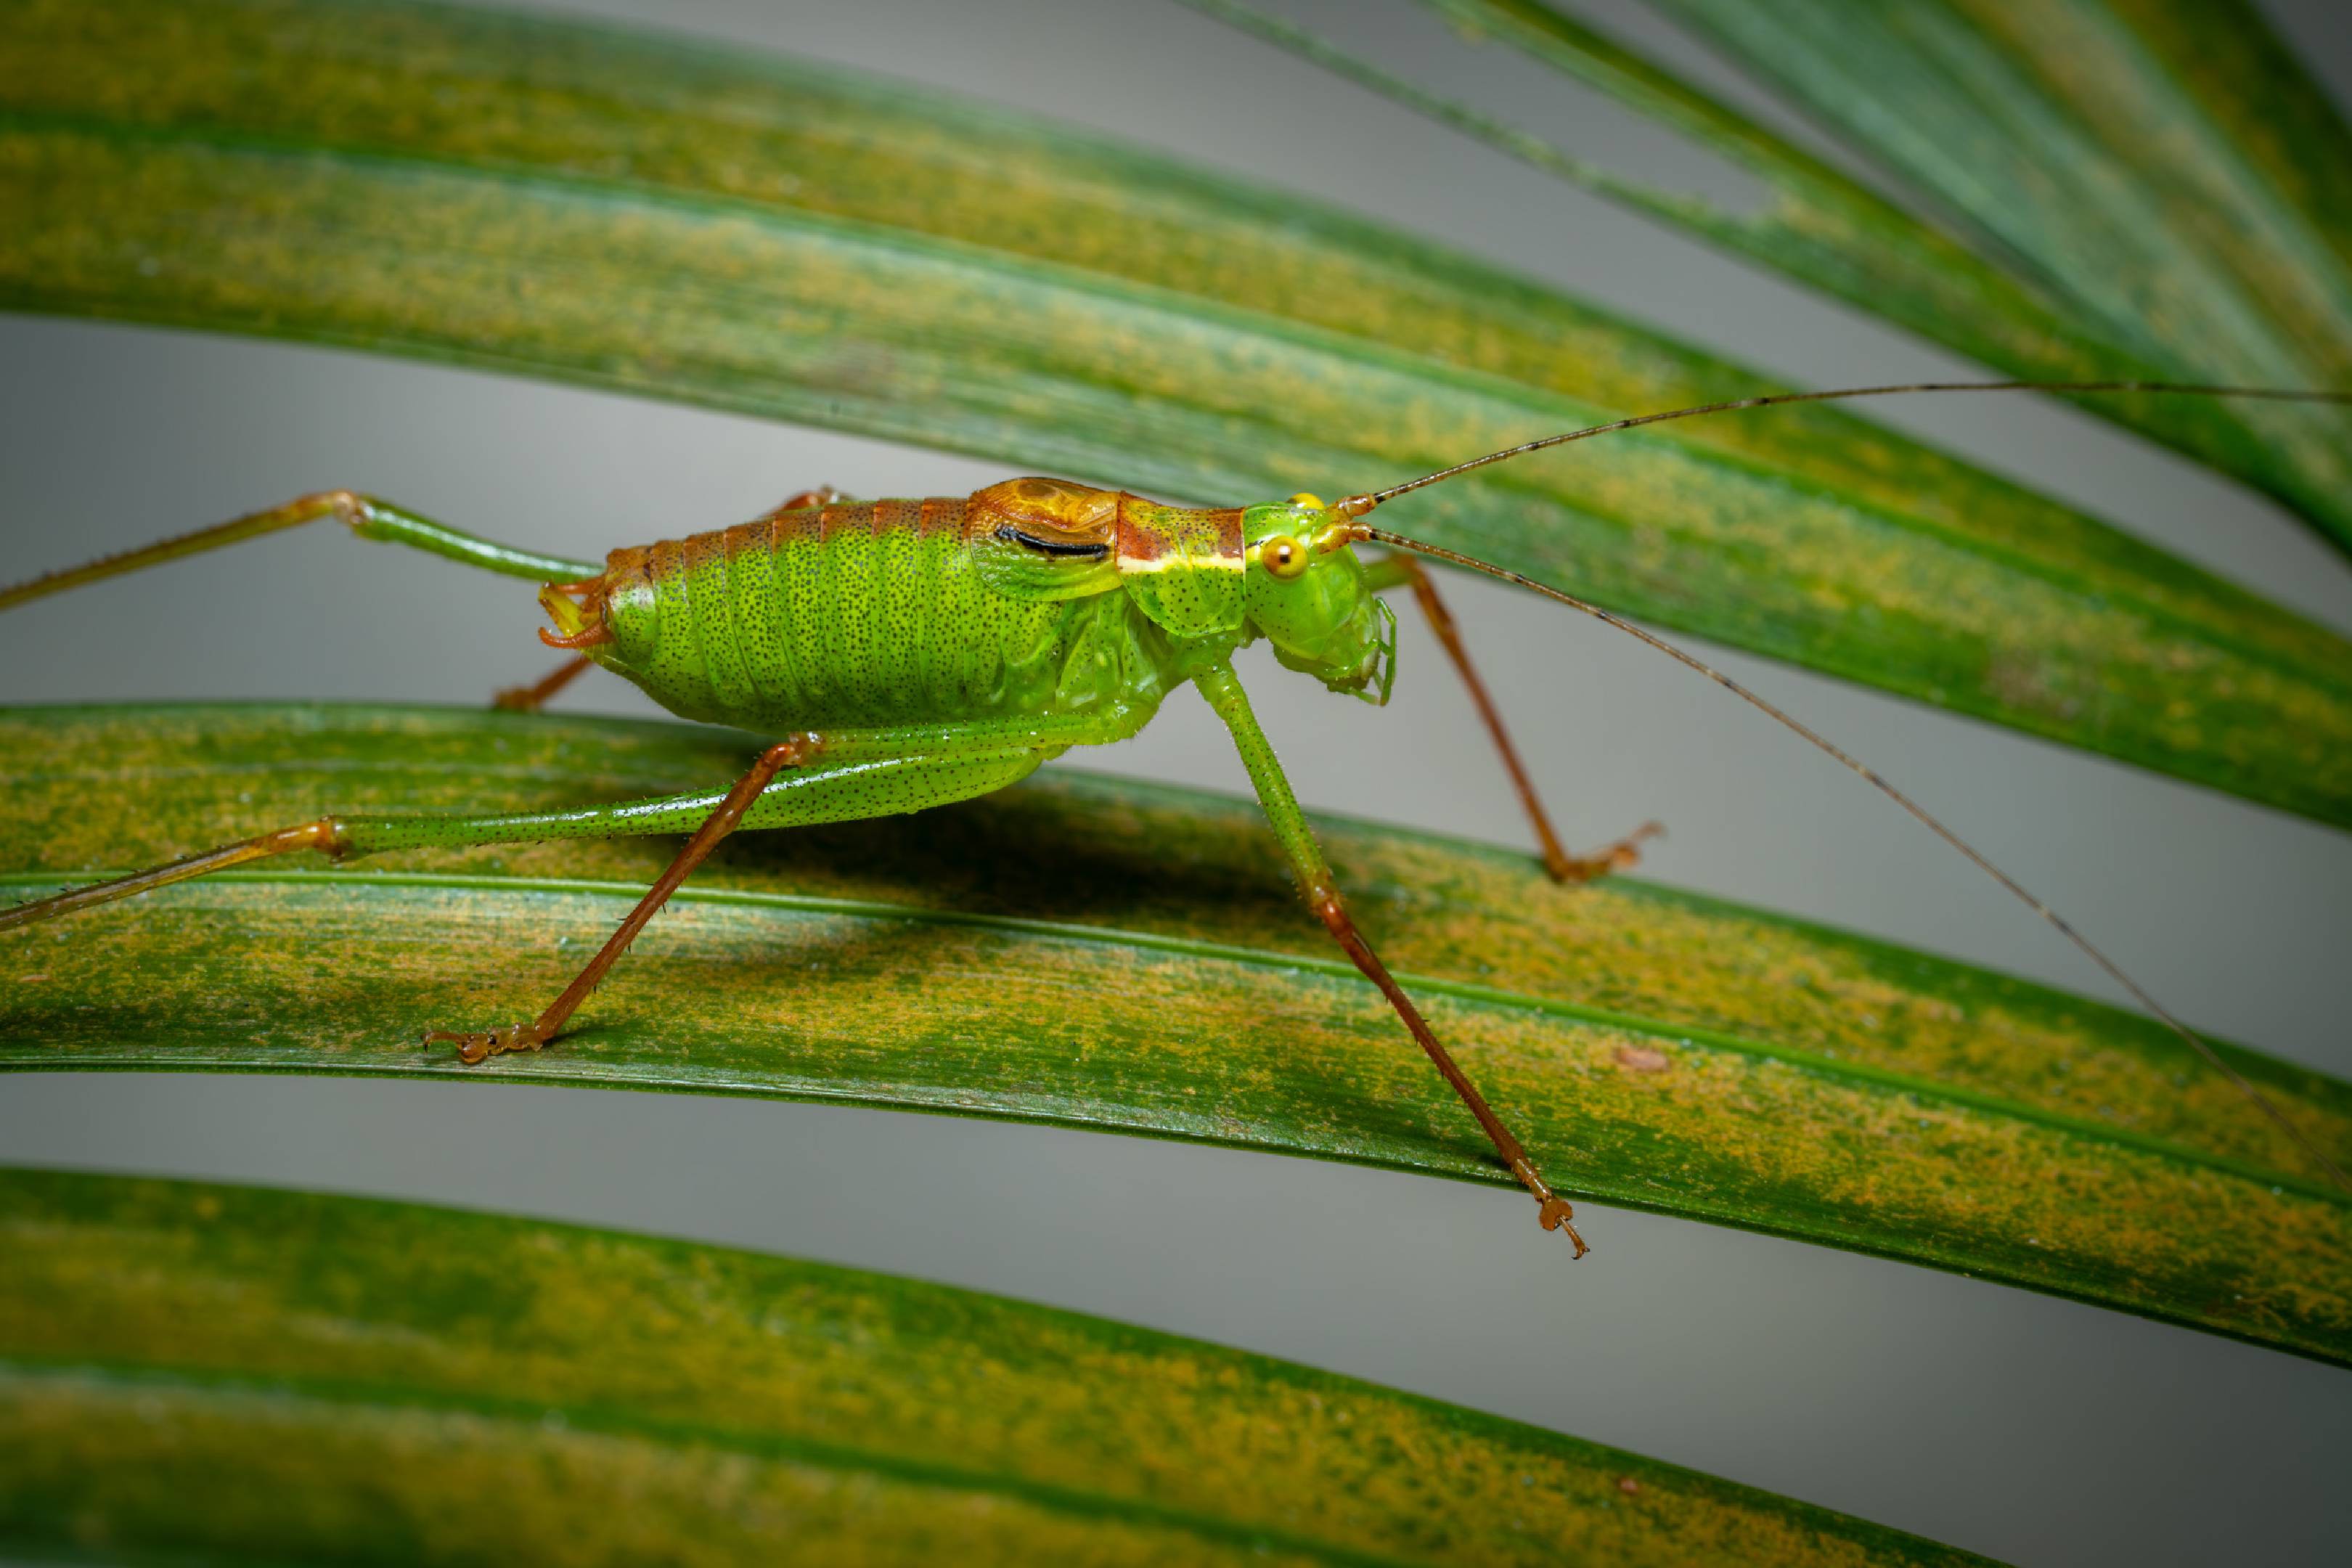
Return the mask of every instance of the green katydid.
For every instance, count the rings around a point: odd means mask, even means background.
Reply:
[[[1563,590],[1364,522],[1384,502],[1491,465],[1639,425],[1786,404],[1926,391],[2140,392],[2352,403],[2352,394],[2155,384],[1921,384],[1772,395],[1635,416],[1526,442],[1379,491],[1229,508],[1184,508],[1058,479],[1011,479],[961,498],[856,502],[829,491],[804,491],[750,524],[611,552],[603,567],[509,550],[351,491],[328,491],[0,592],[0,607],[331,516],[366,539],[408,545],[541,584],[542,640],[575,657],[538,685],[500,694],[500,705],[533,709],[593,662],[625,677],[678,716],[782,735],[732,787],[575,809],[486,816],[327,816],[0,912],[2,931],[285,852],[317,851],[336,861],[397,849],[688,832],[682,850],[578,976],[534,1019],[482,1032],[430,1032],[467,1063],[548,1045],[667,899],[728,833],[898,815],[984,795],[1016,782],[1069,748],[1133,736],[1180,683],[1194,684],[1231,733],[1289,869],[1315,915],[1387,1000],[1538,1205],[1540,1222],[1586,1252],[1568,1201],[1553,1190],[1360,933],[1232,665],[1235,650],[1263,637],[1281,665],[1372,703],[1385,702],[1394,676],[1395,619],[1381,592],[1407,586],[1426,611],[1491,731],[1559,881],[1580,880],[1633,864],[1645,829],[1588,858],[1564,852],[1427,574],[1412,557],[1423,555],[1511,582],[1624,631],[1707,676],[1860,774],[2034,910],[2285,1129],[2337,1184],[2352,1184],[2299,1129],[2099,950],[1909,797],[1823,737],[1680,647]],[[1398,552],[1367,562],[1356,549],[1369,542]]]

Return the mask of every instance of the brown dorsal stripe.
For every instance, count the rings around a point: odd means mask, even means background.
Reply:
[[[941,533],[961,537],[966,526],[966,502],[964,498],[929,497],[920,500],[917,526],[919,537],[927,539]]]
[[[824,542],[849,536],[870,536],[876,531],[877,503],[848,503],[827,506],[818,510],[819,537]]]
[[[721,560],[728,552],[725,533],[719,531],[708,531],[688,536],[683,542],[684,566],[689,572]]]
[[[822,509],[811,507],[773,511],[768,519],[770,540],[772,547],[779,548],[796,542],[818,542],[821,539]]]
[[[772,537],[772,524],[764,520],[733,526],[725,530],[722,536],[724,551],[730,563],[745,552],[767,546]]]

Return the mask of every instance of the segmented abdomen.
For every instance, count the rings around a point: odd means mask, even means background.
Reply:
[[[605,619],[615,639],[595,650],[600,660],[637,683],[663,706],[685,717],[775,731],[879,725],[1046,710],[1053,705],[1066,626],[1074,616],[1119,605],[1016,601],[990,590],[979,578],[967,538],[967,501],[961,497],[837,504],[774,513],[741,526],[613,553],[608,562]]]

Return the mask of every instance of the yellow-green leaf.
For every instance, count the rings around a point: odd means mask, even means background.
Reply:
[[[416,1043],[425,1029],[507,1024],[552,997],[674,852],[656,840],[393,857],[339,871],[273,864],[0,936],[0,1067],[396,1074],[845,1100],[1154,1133],[1510,1184],[1475,1125],[1296,899],[1250,804],[1056,773],[1051,780],[915,818],[732,839],[658,920],[555,1048],[470,1069]],[[1560,889],[1521,857],[1439,838],[1330,822],[1326,843],[1360,921],[1545,1172],[1574,1194],[1955,1268],[2337,1361],[2352,1361],[2352,1199],[2307,1175],[2282,1133],[2163,1029],[2101,1005],[1877,942],[1631,881]],[[625,798],[731,780],[754,744],[740,734],[672,725],[416,709],[169,707],[21,710],[0,714],[13,786],[0,805],[0,896],[22,897],[334,811],[521,809]],[[2222,1048],[2336,1159],[2352,1158],[2352,1086],[2252,1053]],[[1607,1267],[1604,1215],[1588,1227]]]
[[[1954,1564],[1981,1560],[1852,1519],[1590,1443],[1241,1352],[948,1287],[709,1247],[436,1208],[247,1188],[0,1170],[0,1551],[144,1561],[611,1563],[940,1563],[1370,1564],[1657,1563]]]
[[[1026,121],[848,77],[551,22],[401,5],[317,5],[281,0],[132,0],[107,6],[20,0],[0,20],[0,304],[265,333],[496,366],[868,431],[1188,497],[1230,500],[1357,488],[1594,418],[1762,389],[1759,378],[1522,280],[1328,210]],[[2352,643],[2096,522],[1842,413],[1815,407],[1641,432],[1401,502],[1395,524],[1566,584],[1622,609],[2338,823],[2352,822]]]

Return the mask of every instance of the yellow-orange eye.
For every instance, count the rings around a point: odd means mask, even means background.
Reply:
[[[1308,552],[1299,541],[1286,535],[1277,535],[1264,542],[1259,548],[1259,558],[1265,570],[1275,577],[1287,579],[1297,577],[1305,572],[1308,563]]]
[[[1299,492],[1288,498],[1291,506],[1318,511],[1326,510],[1326,504],[1319,497],[1309,492]]]

